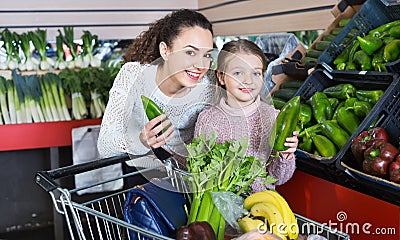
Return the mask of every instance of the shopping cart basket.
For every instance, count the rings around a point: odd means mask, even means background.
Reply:
[[[36,183],[50,194],[55,210],[64,216],[71,239],[129,239],[128,231],[132,231],[138,234],[139,239],[146,237],[148,239],[172,239],[167,237],[151,232],[128,223],[123,220],[123,208],[127,193],[131,189],[126,189],[118,191],[105,193],[99,197],[97,195],[92,199],[81,201],[74,199],[78,191],[99,185],[104,184],[137,174],[145,174],[145,171],[158,170],[165,172],[164,179],[168,179],[176,189],[184,193],[187,198],[189,192],[184,180],[188,173],[177,168],[176,161],[173,157],[166,159],[157,166],[151,168],[128,174],[123,175],[119,177],[83,187],[68,189],[62,186],[57,181],[67,177],[119,163],[126,161],[131,160],[132,156],[125,155],[123,156],[103,159],[47,171],[39,171],[36,175]],[[308,235],[311,234],[317,234],[325,237],[329,240],[346,240],[350,238],[347,234],[325,225],[296,214],[299,226],[300,233]]]
[[[124,221],[123,208],[127,194],[130,189],[126,189],[100,194],[89,194],[89,199],[86,198],[82,201],[76,200],[82,197],[77,196],[77,193],[82,190],[104,184],[138,174],[144,174],[151,171],[158,170],[163,173],[163,178],[169,180],[176,189],[187,194],[187,188],[183,184],[182,178],[188,174],[176,167],[176,160],[172,158],[164,160],[159,165],[132,173],[126,174],[119,177],[102,181],[97,183],[82,187],[68,189],[58,182],[63,179],[75,176],[75,175],[126,161],[132,160],[132,155],[124,155],[116,157],[107,158],[47,171],[39,171],[36,175],[36,183],[50,194],[55,210],[64,216],[65,220],[71,239],[129,239],[128,230],[134,231],[143,238],[152,239],[172,239],[167,237],[154,233],[130,224]],[[90,196],[95,196],[91,200]]]

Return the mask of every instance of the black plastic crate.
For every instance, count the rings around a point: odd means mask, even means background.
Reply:
[[[400,19],[400,3],[390,3],[384,0],[367,0],[361,7],[349,22],[342,30],[338,35],[324,51],[318,59],[318,62],[324,62],[331,65],[337,56],[351,43],[356,39],[356,36],[365,36],[369,31],[378,27],[384,24],[395,20]],[[348,34],[352,31],[357,32],[353,38],[348,38]],[[394,67],[389,67],[388,71],[392,70]]]
[[[400,133],[400,84],[398,79],[388,88],[383,99],[382,98],[381,104],[372,110],[365,120],[365,124],[357,130],[361,132],[368,129],[370,125],[383,127],[388,133],[390,141],[394,146],[399,147]],[[363,172],[361,168],[358,165],[351,151],[351,144],[345,150],[342,158],[338,160],[336,164],[338,168],[345,171],[349,174],[356,178],[368,180],[368,184],[374,183],[389,187],[397,191],[400,198],[400,184],[395,183],[385,179],[373,176]],[[378,119],[375,124],[373,124],[376,119]]]
[[[380,99],[374,106],[368,116],[364,118],[355,132],[350,137],[346,143],[337,153],[334,157],[330,158],[316,156],[298,149],[296,152],[296,156],[307,159],[312,159],[328,164],[334,163],[338,160],[340,160],[349,148],[351,143],[351,140],[361,132],[361,129],[367,128],[372,122],[370,115],[376,115],[378,110],[387,100],[391,96],[388,96],[396,86],[398,79],[392,73],[386,73],[368,74],[368,72],[363,72],[366,74],[360,74],[360,72],[334,71],[330,72],[325,69],[318,69],[313,71],[295,94],[295,96],[300,96],[302,103],[305,103],[316,91],[322,91],[326,88],[335,85],[343,83],[349,83],[359,90],[371,90],[380,89],[385,91],[383,95]]]

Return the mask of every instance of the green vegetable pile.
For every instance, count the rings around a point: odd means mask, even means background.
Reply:
[[[191,206],[188,220],[188,224],[198,221],[205,221],[209,222],[219,239],[224,239],[225,220],[214,205],[210,193],[218,191],[231,191],[238,195],[249,193],[251,189],[250,185],[257,177],[266,178],[265,184],[272,183],[277,181],[268,175],[266,171],[267,163],[262,159],[251,156],[245,156],[248,146],[248,139],[227,141],[221,144],[216,143],[217,136],[214,132],[210,134],[210,139],[206,139],[205,135],[201,134],[198,138],[194,138],[192,142],[186,146],[188,151],[187,164],[188,171],[191,175],[188,179],[193,193],[191,200]]]
[[[104,69],[98,68],[85,68],[77,70],[65,69],[58,74],[51,72],[47,72],[41,75],[24,75],[16,70],[13,70],[11,80],[0,75],[0,124],[11,124],[41,122],[66,121],[73,119],[79,120],[89,118],[98,118],[102,117],[105,109],[105,104],[108,100],[108,93],[119,70],[119,67],[109,67]],[[69,99],[71,99],[72,106],[68,106]],[[87,107],[89,105],[89,112]]]
[[[6,60],[0,62],[0,70],[11,70],[18,69],[22,71],[45,70],[61,70],[67,68],[71,69],[76,68],[101,67],[102,62],[95,54],[99,45],[98,36],[93,34],[85,30],[80,38],[82,43],[74,37],[74,31],[73,27],[63,27],[64,33],[60,30],[58,30],[59,35],[56,38],[56,54],[55,58],[47,56],[48,43],[47,38],[47,30],[39,29],[20,34],[13,32],[6,28],[0,32],[1,37],[0,40],[4,42],[2,47],[6,53]],[[71,55],[69,59],[64,51],[64,45],[68,50]],[[31,49],[31,44],[33,45],[34,49]],[[37,52],[37,57],[34,53]]]
[[[345,144],[356,130],[361,122],[365,118],[385,91],[379,89],[369,90],[356,89],[352,84],[347,83],[343,83],[330,86],[320,91],[315,92],[311,97],[301,104],[298,124],[297,129],[299,132],[299,144],[298,148],[313,155],[328,158],[334,157],[337,153]]]
[[[400,20],[396,20],[382,25],[376,28],[371,30],[363,36],[357,36],[353,41],[348,44],[344,44],[347,46],[333,62],[334,66],[338,70],[359,70],[368,71],[372,70],[382,72],[387,72],[386,65],[387,63],[395,61],[400,58]]]

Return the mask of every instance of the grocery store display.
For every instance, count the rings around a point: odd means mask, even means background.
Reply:
[[[380,73],[380,75],[361,75],[336,71],[329,72],[326,70],[318,69],[313,72],[310,75],[299,89],[295,95],[301,96],[301,104],[311,107],[311,120],[306,123],[298,121],[297,129],[300,131],[299,136],[298,156],[306,158],[311,158],[325,162],[334,162],[342,156],[345,148],[350,145],[351,135],[360,133],[359,127],[365,124],[364,121],[373,109],[379,108],[378,103],[388,88],[392,89],[393,75],[388,73]],[[300,115],[307,116],[307,107],[303,107],[303,111]]]
[[[0,123],[5,124],[30,123],[60,121],[67,121],[73,119],[79,120],[89,118],[98,118],[102,117],[105,107],[105,103],[108,99],[108,92],[118,71],[119,67],[108,67],[106,68],[93,68],[71,69],[65,69],[58,72],[45,72],[42,74],[25,74],[14,69],[10,80],[0,75],[0,102],[1,108]]]
[[[1,32],[1,39],[4,43],[3,47],[7,55],[6,62],[0,62],[0,70],[8,70],[18,69],[22,71],[66,69],[96,67],[101,67],[101,59],[93,55],[99,46],[98,36],[84,30],[80,38],[81,44],[75,39],[73,27],[64,27],[64,34],[58,29],[59,34],[56,38],[55,47],[56,45],[55,57],[48,55],[49,44],[47,40],[47,30],[39,29],[19,34],[11,31],[6,28]],[[31,42],[33,47],[31,47]]]
[[[339,70],[371,71],[382,72],[390,71],[391,72],[396,71],[397,67],[397,61],[399,54],[397,50],[397,38],[398,36],[396,27],[399,22],[399,10],[400,6],[397,4],[387,4],[383,1],[379,0],[367,0],[354,15],[351,19],[319,57],[318,61],[326,63]]]

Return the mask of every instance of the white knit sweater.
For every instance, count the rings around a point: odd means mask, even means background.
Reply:
[[[148,121],[140,96],[144,95],[152,99],[168,116],[175,128],[176,132],[174,138],[168,141],[166,147],[181,155],[186,156],[186,149],[184,143],[190,143],[193,137],[194,129],[198,114],[205,108],[213,104],[215,88],[215,84],[206,76],[202,78],[196,87],[192,89],[188,94],[180,98],[175,98],[169,97],[162,93],[156,84],[156,79],[157,65],[142,65],[137,62],[130,62],[123,65],[115,80],[110,92],[109,100],[102,121],[98,141],[98,150],[101,157],[106,157],[117,156],[126,153],[136,155],[145,154],[151,150],[143,145],[139,138],[140,132]],[[129,162],[127,165],[141,167],[150,167],[159,162],[149,157],[142,157]]]

